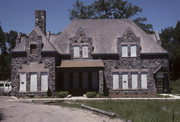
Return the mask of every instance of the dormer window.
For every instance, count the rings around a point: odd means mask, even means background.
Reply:
[[[80,47],[78,46],[74,46],[73,49],[74,58],[76,58],[80,57]]]
[[[133,46],[130,46],[130,57],[136,57],[137,55],[137,47],[135,45],[131,45]]]
[[[122,46],[122,57],[128,57],[128,46],[124,46],[126,45]]]
[[[88,58],[88,46],[82,46],[82,57],[87,58]]]
[[[122,57],[137,57],[137,46],[135,45],[123,45],[122,48]]]
[[[30,54],[37,54],[38,50],[37,52],[37,45],[35,44],[31,44],[30,47]]]

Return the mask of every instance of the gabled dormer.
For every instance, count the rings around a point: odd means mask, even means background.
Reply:
[[[25,45],[27,57],[31,60],[29,61],[35,62],[33,61],[38,61],[41,57],[41,51],[43,47],[42,41],[42,37],[37,35],[37,33],[33,30],[26,39],[26,45]]]
[[[141,47],[140,44],[140,38],[136,36],[132,30],[129,30],[123,34],[122,37],[118,38],[117,45],[117,50],[119,54],[120,57],[126,58],[128,57],[135,58],[140,56]]]
[[[79,28],[75,35],[73,36],[75,37],[70,38],[69,41],[70,41],[69,46],[69,51],[72,59],[88,59],[92,58],[92,55],[91,54],[93,50],[92,41],[92,39],[87,36],[82,28]]]

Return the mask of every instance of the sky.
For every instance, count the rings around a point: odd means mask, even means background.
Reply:
[[[12,30],[25,33],[27,34],[31,32],[34,27],[34,10],[37,9],[45,9],[46,11],[46,21],[47,31],[52,31],[50,32],[55,33],[62,32],[71,22],[69,18],[69,10],[73,8],[73,4],[74,4],[76,0],[0,0],[0,24],[5,32]],[[161,29],[171,26],[175,26],[178,20],[180,20],[180,0],[129,0],[127,1],[132,2],[133,5],[137,5],[143,9],[142,13],[138,14],[137,17],[147,17],[148,19],[147,23],[152,24],[153,26],[153,30],[156,31],[161,31]],[[82,0],[85,4],[89,4],[93,2],[93,0]]]

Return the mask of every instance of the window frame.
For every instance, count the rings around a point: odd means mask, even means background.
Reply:
[[[84,58],[88,58],[89,56],[89,49],[88,45],[83,45],[82,48],[82,57]],[[87,55],[85,55],[86,53],[85,52],[87,51]],[[86,49],[86,50],[85,51],[85,49]]]
[[[80,52],[80,46],[75,45],[74,47],[73,45],[73,57],[76,58],[80,58],[81,57]],[[75,53],[75,48],[76,49],[78,49],[78,51],[77,50],[76,52],[78,52],[77,54],[78,54],[76,57]]]
[[[130,57],[137,57],[137,46],[135,45],[130,45]],[[132,53],[132,47],[135,47],[135,53]],[[132,55],[133,54],[135,55]]]
[[[122,45],[121,49],[122,55],[122,57],[128,57],[128,45]],[[126,48],[126,53],[125,51],[124,53],[125,50],[123,50],[123,48]]]

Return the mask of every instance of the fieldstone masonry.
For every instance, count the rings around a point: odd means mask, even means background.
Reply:
[[[62,41],[68,41],[68,53],[62,54],[55,49],[50,51],[42,51],[44,44],[43,39],[47,39],[47,44],[52,45],[49,47],[55,47],[59,46],[58,44],[53,46],[49,40],[51,39],[51,35],[48,35],[49,38],[44,37],[40,36],[33,30],[27,37],[23,37],[25,44],[25,51],[12,51],[11,76],[13,90],[12,93],[13,95],[28,94],[28,93],[33,94],[39,95],[46,94],[46,92],[41,92],[41,73],[46,72],[48,73],[48,85],[49,89],[53,92],[59,88],[57,87],[61,88],[64,86],[56,86],[61,85],[64,83],[60,83],[62,78],[58,71],[59,69],[63,74],[63,70],[56,68],[56,66],[59,67],[61,60],[101,60],[104,64],[104,68],[93,67],[93,71],[98,72],[99,88],[99,92],[104,92],[108,94],[153,94],[157,93],[156,80],[156,73],[161,72],[162,69],[165,73],[164,86],[164,91],[167,92],[169,91],[169,82],[168,73],[169,69],[168,58],[168,53],[165,52],[161,54],[146,53],[146,54],[141,53],[141,38],[136,36],[136,35],[130,28],[126,30],[122,36],[113,38],[117,38],[117,46],[115,47],[116,51],[112,53],[106,54],[94,52],[94,48],[98,45],[93,45],[94,41],[94,36],[90,37],[86,36],[92,34],[86,34],[85,28],[78,26],[75,31],[71,31],[70,33],[75,33],[68,36],[69,31],[63,35],[64,39],[67,35],[67,39]],[[39,27],[44,34],[46,34],[46,14],[45,10],[35,10],[35,26],[39,26]],[[20,82],[19,75],[20,72],[25,72],[27,81],[27,92],[25,93],[19,91]],[[30,92],[30,76],[33,72],[37,73],[37,92]],[[113,73],[119,74],[119,89],[113,91]],[[128,85],[129,89],[122,89],[122,76],[123,72],[128,74]],[[141,74],[146,72],[147,76],[147,89],[141,89]],[[74,68],[69,77],[71,77],[70,80],[73,81],[72,72],[87,72],[92,70],[89,70],[84,67],[77,67],[79,68]],[[138,89],[132,89],[132,79],[131,75],[136,73],[138,78],[137,83]],[[88,57],[82,57],[82,46],[88,46]],[[79,46],[80,52],[80,57],[74,57],[74,46]],[[128,53],[128,57],[122,57],[122,47],[127,45]],[[132,46],[136,46],[136,56],[131,57],[130,51],[131,53],[130,47]],[[21,41],[21,37],[18,36],[17,41],[17,46]],[[103,34],[99,35],[95,35],[96,39],[100,36],[105,36],[104,32]],[[70,71],[73,67],[68,67]],[[113,22],[118,21],[116,20],[112,20]],[[105,22],[110,20],[106,20],[102,22]],[[98,29],[100,28],[98,23]],[[101,20],[96,20],[99,22]],[[32,45],[34,46],[32,50]],[[82,82],[82,79],[79,81]],[[112,32],[115,30],[111,30]],[[53,38],[55,37],[53,34]],[[58,38],[61,36],[57,36]]]

